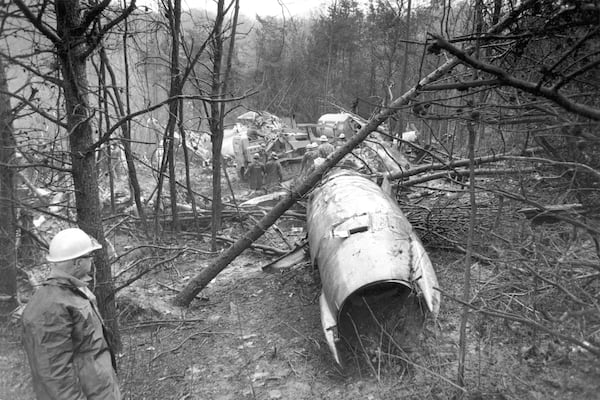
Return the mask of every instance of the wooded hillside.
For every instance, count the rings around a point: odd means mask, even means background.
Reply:
[[[597,366],[600,347],[600,0],[542,0],[386,1],[329,0],[316,14],[268,17],[240,15],[240,0],[216,0],[210,10],[183,9],[181,0],[162,0],[152,9],[129,0],[16,0],[2,3],[0,33],[0,309],[6,326],[41,278],[49,240],[59,229],[78,225],[104,245],[95,257],[95,290],[103,316],[114,331],[120,333],[124,306],[133,296],[120,296],[157,271],[164,272],[179,261],[190,267],[184,280],[172,281],[167,302],[187,309],[219,274],[249,247],[269,261],[294,247],[308,194],[328,171],[350,159],[371,179],[386,183],[429,251],[443,264],[435,266],[453,287],[440,283],[448,325],[456,336],[451,371],[426,364],[455,393],[476,393],[473,343],[503,324],[510,327],[521,358],[547,363],[555,354],[585,353]],[[255,152],[267,158],[277,139],[307,133],[323,114],[344,112],[351,116],[353,130],[344,144],[332,137],[337,150],[309,173],[301,173],[298,161],[306,151],[304,146],[277,155],[286,163],[285,182],[266,193],[250,191],[235,157],[225,151],[243,124],[237,117],[254,110],[259,117],[243,128],[256,135]],[[266,206],[243,208],[239,203],[265,193],[275,199]],[[187,262],[195,256],[201,268]],[[319,138],[308,132],[308,142]]]

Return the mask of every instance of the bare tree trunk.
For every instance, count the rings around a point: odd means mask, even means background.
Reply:
[[[474,161],[475,157],[475,128],[473,122],[468,122],[467,126],[469,134],[468,148],[470,164],[469,173],[469,184],[470,204],[471,206],[467,242],[467,249],[465,259],[463,283],[463,300],[466,304],[470,304],[471,280],[471,267],[474,229],[477,209],[475,198],[475,192],[474,173],[475,165]],[[458,363],[457,384],[463,388],[465,385],[464,374],[467,349],[467,342],[466,333],[469,316],[470,307],[464,305],[461,317],[461,322],[459,332],[459,352]]]
[[[177,208],[177,183],[175,173],[174,133],[177,123],[179,102],[176,98],[169,102],[169,111],[167,125],[164,133],[162,145],[164,150],[161,162],[156,193],[155,214],[154,222],[155,234],[159,233],[159,213],[161,204],[162,188],[167,167],[169,171],[169,179],[170,197],[172,220],[172,227],[175,231],[179,231],[179,222]],[[182,86],[179,63],[179,52],[181,17],[181,0],[163,2],[164,12],[168,16],[171,39],[170,78],[169,98],[175,97],[181,93]]]
[[[95,262],[95,291],[100,311],[107,325],[115,336],[115,343],[119,348],[118,330],[113,283],[102,223],[97,171],[94,154],[90,149],[93,144],[92,127],[90,121],[93,116],[90,112],[88,100],[88,83],[86,69],[87,59],[85,52],[86,35],[79,34],[82,21],[81,15],[82,11],[77,0],[61,0],[56,2],[57,32],[61,40],[57,45],[57,54],[60,61],[64,84],[65,106],[67,114],[67,126],[69,137],[78,224],[83,230],[97,239],[103,245],[103,250],[96,253]]]
[[[194,220],[196,231],[200,239],[200,223],[199,223],[197,206],[195,197],[193,192],[191,180],[190,169],[189,152],[187,146],[187,142],[186,133],[185,129],[183,125],[183,106],[181,103],[179,106],[179,124],[178,128],[182,142],[182,147],[184,158],[185,176],[187,195],[192,207],[192,212]],[[180,103],[184,100],[179,99]]]
[[[331,19],[329,29],[328,47],[327,56],[327,64],[325,82],[325,89],[324,91],[326,100],[330,100],[331,96],[329,96],[330,78],[331,71],[332,67],[332,63],[333,55],[332,56],[333,48],[333,33],[334,29],[335,19],[337,15],[337,0],[334,0],[332,5],[330,7],[332,10],[331,15]],[[323,106],[319,107],[322,108]]]
[[[209,123],[212,135],[212,153],[213,167],[212,176],[213,192],[211,238],[211,249],[216,252],[217,234],[221,227],[221,213],[222,209],[221,188],[221,168],[223,168],[222,161],[221,152],[223,140],[223,125],[226,104],[217,100],[224,98],[227,91],[227,82],[230,73],[235,41],[236,28],[239,10],[239,0],[233,0],[235,3],[231,34],[225,69],[224,73],[221,72],[223,61],[223,50],[225,39],[223,28],[223,24],[226,11],[224,7],[224,0],[219,0],[218,3],[217,15],[215,19],[214,35],[210,43],[212,54],[213,63],[211,93],[211,98],[216,100],[210,103],[210,114]]]
[[[99,69],[97,69],[98,79],[98,108],[103,111],[98,119],[98,139],[102,137],[104,133],[102,128],[104,119],[107,131],[110,128],[110,114],[108,96],[108,89],[106,83],[106,69],[105,58],[101,56]],[[104,149],[100,148],[100,154],[104,154],[105,163],[99,164],[101,165],[100,170],[102,170],[102,164],[106,165],[107,173],[109,181],[111,213],[115,213],[116,209],[115,188],[115,180],[111,147],[110,142],[104,146]],[[104,159],[101,155],[100,160]]]
[[[408,63],[410,52],[410,29],[412,6],[412,1],[408,0],[407,5],[405,35],[405,42],[404,57],[401,71],[400,82],[400,93],[404,93],[407,86],[407,81]],[[399,126],[397,132],[400,138],[405,128],[405,121],[401,113],[398,113],[398,124]]]
[[[469,171],[469,176],[470,214],[464,270],[463,285],[463,300],[465,304],[470,304],[471,300],[471,267],[473,247],[473,238],[476,219],[477,207],[475,196],[474,168],[475,151],[478,140],[475,128],[476,121],[472,114],[473,121],[467,121],[468,137],[468,151],[470,164]],[[467,348],[467,329],[470,307],[465,305],[462,310],[461,321],[459,331],[459,348],[457,378],[458,386],[465,387],[465,367]],[[483,5],[481,0],[476,0],[475,9],[475,31],[478,36],[483,31],[482,21],[482,13]],[[473,70],[472,80],[476,80],[479,74],[477,70]],[[477,42],[475,53],[479,54],[479,42]]]
[[[6,317],[18,306],[16,275],[16,221],[14,196],[15,192],[14,170],[9,166],[14,160],[16,143],[13,135],[12,118],[13,118],[8,90],[4,61],[0,58],[0,215],[2,219],[0,226],[0,323],[4,322]]]
[[[147,223],[144,208],[141,199],[141,191],[133,158],[131,146],[131,125],[129,121],[121,126],[123,137],[122,145],[125,154],[126,162],[128,169],[128,174],[129,182],[135,202],[137,211],[146,232],[147,230]],[[113,69],[109,61],[104,48],[102,48],[99,53],[104,60],[104,64],[111,78],[111,86],[113,89],[113,98],[115,99],[120,119],[130,112],[125,110],[117,85],[116,77]],[[129,109],[128,83],[126,83],[126,96]],[[127,67],[125,67],[126,75],[128,77]]]
[[[181,0],[167,1],[168,8],[169,22],[171,30],[171,50],[170,73],[171,74],[169,95],[171,98],[180,95],[182,91],[181,73],[179,62],[180,42],[181,20]],[[179,100],[172,100],[169,104],[169,113],[167,125],[167,133],[165,151],[167,155],[169,172],[169,179],[170,197],[172,220],[172,228],[175,232],[179,231],[179,223],[177,207],[177,188],[175,168],[176,163],[174,147],[174,135],[179,115],[178,109],[180,102]]]
[[[223,138],[223,130],[222,121],[220,117],[220,107],[217,101],[210,104],[210,111],[209,124],[212,135],[211,143],[212,145],[212,181],[213,191],[211,237],[211,247],[212,251],[216,251],[216,247],[217,241],[216,236],[221,227],[221,210],[222,206],[221,191],[221,153]],[[215,35],[211,41],[210,45],[212,52],[213,64],[211,94],[211,98],[218,99],[221,93],[221,69],[223,45],[223,34],[222,30],[224,15],[224,0],[219,0],[215,22]]]

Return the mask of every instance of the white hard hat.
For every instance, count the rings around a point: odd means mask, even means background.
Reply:
[[[306,147],[307,148],[314,148],[318,147],[317,143],[313,142],[309,143]]]
[[[345,134],[343,133],[341,133],[338,138],[341,139],[345,139]]]
[[[319,139],[319,141],[323,142],[327,142],[328,140],[326,136],[324,135],[322,135]]]
[[[52,240],[49,247],[49,252],[46,258],[48,262],[60,262],[75,259],[90,253],[103,247],[97,241],[82,230],[78,228],[69,228],[59,232]]]

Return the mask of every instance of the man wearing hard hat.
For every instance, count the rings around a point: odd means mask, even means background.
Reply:
[[[69,228],[59,232],[51,241],[47,258],[52,265],[50,275],[29,301],[22,316],[24,346],[28,357],[31,370],[34,389],[38,400],[120,400],[121,396],[116,375],[114,357],[107,339],[106,329],[97,308],[95,297],[87,287],[92,269],[92,253],[102,247],[94,238],[77,228]]]
[[[335,151],[335,149],[333,145],[329,143],[327,136],[323,135],[318,139],[321,143],[318,148],[318,151],[319,157],[326,159],[327,157]]]
[[[344,133],[342,133],[338,136],[335,149],[337,150],[338,149],[342,147],[346,144],[346,137]]]

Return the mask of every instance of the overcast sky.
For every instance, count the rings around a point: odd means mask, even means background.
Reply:
[[[240,0],[240,12],[251,18],[256,14],[263,16],[280,16],[282,13],[282,4],[286,17],[293,16],[308,16],[311,10],[318,9],[324,4],[328,4],[331,0]],[[216,9],[216,4],[215,0],[182,0],[182,5],[191,8],[212,9]]]

